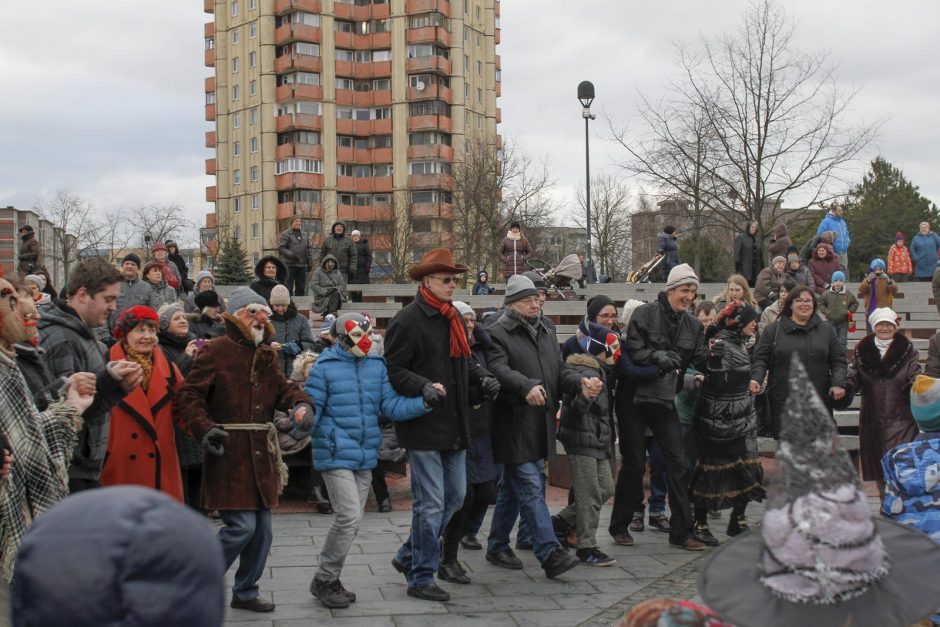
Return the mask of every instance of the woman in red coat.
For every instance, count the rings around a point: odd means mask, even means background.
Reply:
[[[118,341],[110,350],[110,360],[126,359],[141,365],[144,375],[142,384],[129,393],[111,412],[109,439],[106,459],[101,475],[101,483],[105,486],[124,484],[142,485],[164,492],[182,502],[183,498],[181,474],[175,444],[173,398],[183,379],[177,367],[165,357],[157,342],[159,320],[155,310],[144,306],[135,306],[123,312],[119,317],[114,329],[114,336]]]

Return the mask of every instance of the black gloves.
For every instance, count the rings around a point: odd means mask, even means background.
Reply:
[[[224,452],[224,445],[230,435],[220,427],[215,426],[206,432],[201,441],[202,448],[208,453],[214,456],[222,456]]]
[[[650,362],[662,371],[668,371],[677,370],[681,365],[681,359],[678,354],[673,351],[656,351],[652,353]]]
[[[428,406],[433,407],[440,405],[443,401],[446,394],[433,386],[433,383],[429,382],[423,386],[421,393],[424,400]]]
[[[501,388],[499,381],[494,376],[485,376],[480,381],[480,386],[486,398],[492,400],[496,398]]]

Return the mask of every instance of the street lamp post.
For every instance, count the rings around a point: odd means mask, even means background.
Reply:
[[[583,81],[578,85],[577,92],[578,101],[582,104],[582,116],[585,122],[585,148],[586,180],[586,190],[585,199],[586,203],[587,233],[587,266],[589,270],[593,269],[592,249],[591,216],[589,145],[589,121],[595,119],[595,115],[591,113],[590,108],[595,96],[594,85],[589,81]],[[590,277],[585,277],[585,282],[590,282]]]

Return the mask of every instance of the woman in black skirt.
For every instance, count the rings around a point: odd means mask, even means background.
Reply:
[[[692,476],[690,492],[695,511],[693,537],[710,546],[718,545],[718,540],[709,532],[707,510],[732,508],[727,534],[733,537],[748,529],[745,512],[748,501],[762,501],[766,493],[762,485],[763,473],[757,451],[757,419],[749,391],[749,377],[750,359],[745,346],[756,330],[757,312],[751,305],[733,300],[722,310],[713,326],[709,328],[709,355],[706,374],[696,401],[693,421],[698,457]]]

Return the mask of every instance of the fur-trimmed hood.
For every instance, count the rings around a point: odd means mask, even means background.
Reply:
[[[887,350],[883,359],[874,343],[875,334],[868,335],[859,341],[855,349],[862,367],[874,376],[885,378],[890,378],[897,374],[900,368],[904,367],[911,352],[916,350],[911,340],[901,333],[895,333],[893,340]]]
[[[589,354],[581,353],[575,353],[568,356],[565,363],[570,366],[580,366],[595,369],[601,372],[601,365],[595,357]]]
[[[284,284],[287,277],[287,268],[281,260],[275,256],[268,255],[261,258],[255,266],[254,271],[255,275],[259,281],[263,282]],[[274,263],[277,269],[276,276],[274,280],[268,278],[263,275],[263,268],[267,262]]]

